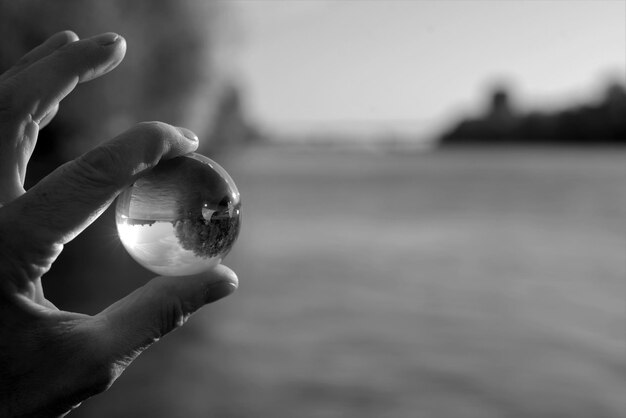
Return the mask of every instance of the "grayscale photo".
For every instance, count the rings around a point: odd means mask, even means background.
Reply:
[[[626,407],[626,0],[0,0],[0,418],[35,417],[112,418],[624,418]]]

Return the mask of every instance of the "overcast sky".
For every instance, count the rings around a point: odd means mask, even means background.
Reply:
[[[352,131],[390,129],[424,134],[438,129],[443,121],[460,114],[477,112],[484,101],[484,90],[497,80],[510,82],[520,105],[561,106],[578,98],[587,98],[611,76],[623,79],[626,66],[626,1],[504,0],[498,1],[446,0],[345,0],[331,1],[237,0],[234,5],[241,32],[235,62],[247,99],[251,116],[262,125],[281,131],[307,132],[329,130]]]

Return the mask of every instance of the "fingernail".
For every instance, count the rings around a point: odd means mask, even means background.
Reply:
[[[193,142],[198,142],[198,138],[197,135],[190,130],[185,128],[179,127],[178,128],[179,132],[186,138]]]
[[[101,34],[94,37],[91,39],[101,46],[108,46],[113,44],[121,37],[117,34],[112,32],[108,32],[108,33]]]
[[[221,281],[216,283],[209,286],[206,291],[205,302],[208,303],[212,303],[229,295],[235,291],[237,287],[234,283],[226,281]]]

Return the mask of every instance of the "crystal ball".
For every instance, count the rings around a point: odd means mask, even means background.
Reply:
[[[231,249],[239,233],[241,222],[241,203],[240,194],[233,180],[221,166],[205,156],[194,153],[161,162],[119,195],[116,206],[116,221],[118,233],[123,245],[131,256],[141,265],[159,275],[176,276],[189,275],[208,270],[220,263]]]

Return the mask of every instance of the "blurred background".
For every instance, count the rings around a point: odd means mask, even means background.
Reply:
[[[108,392],[84,402],[72,417],[555,417],[622,417],[626,415],[626,247],[624,182],[626,174],[626,1],[280,1],[260,0],[68,1],[0,0],[0,69],[5,70],[24,53],[60,29],[72,29],[82,38],[110,30],[122,34],[129,44],[125,60],[114,72],[77,88],[63,103],[55,120],[42,133],[28,173],[31,185],[59,165],[142,120],[159,120],[192,128],[201,136],[201,151],[219,161],[231,174],[242,192],[244,221],[240,238],[226,261],[241,277],[239,292],[195,315],[188,324],[142,354]],[[120,246],[111,209],[67,247],[43,281],[48,297],[60,308],[94,314],[151,278]]]

